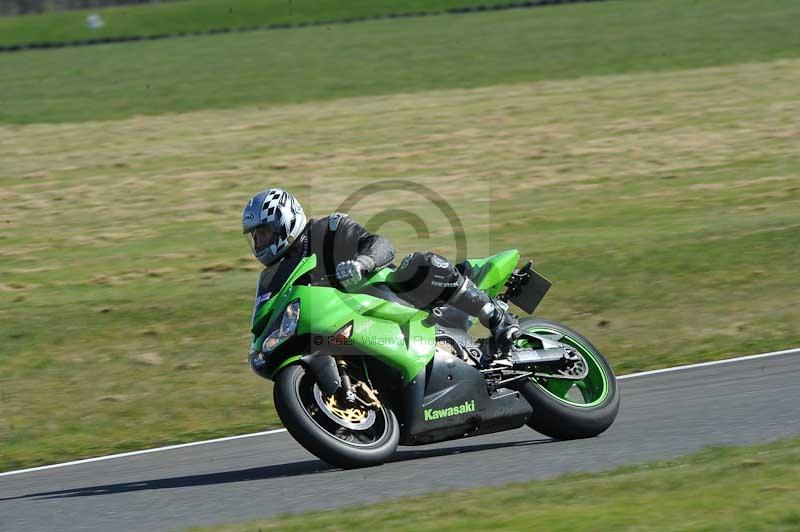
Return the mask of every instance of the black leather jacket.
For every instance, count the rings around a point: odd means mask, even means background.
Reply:
[[[288,277],[302,258],[313,254],[317,255],[317,265],[309,274],[308,283],[328,285],[341,288],[335,276],[336,266],[343,261],[359,259],[366,264],[370,271],[387,266],[393,261],[395,254],[393,246],[383,237],[372,234],[344,213],[334,213],[321,219],[310,219],[302,237],[295,241],[286,256],[277,264],[263,271],[259,280],[259,297],[267,292],[276,293],[283,285]]]

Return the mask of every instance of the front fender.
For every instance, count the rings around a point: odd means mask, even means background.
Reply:
[[[333,356],[316,352],[299,358],[300,361],[314,376],[320,389],[327,395],[333,395],[338,391],[341,386],[341,380],[335,360]]]
[[[258,354],[251,355],[251,367],[256,374],[264,378],[272,380],[285,368],[293,364],[298,363],[302,364],[307,370],[313,374],[321,390],[328,395],[333,395],[338,391],[341,386],[341,380],[335,360],[333,356],[326,354],[317,352],[307,355],[295,355],[282,360],[274,370],[268,372],[266,363],[260,359]]]

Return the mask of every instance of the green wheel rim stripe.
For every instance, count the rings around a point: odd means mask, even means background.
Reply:
[[[568,381],[557,379],[549,379],[546,385],[532,379],[535,384],[560,401],[572,406],[588,408],[601,404],[606,398],[608,394],[608,379],[603,367],[592,350],[573,337],[558,330],[539,327],[535,327],[527,330],[534,333],[554,334],[563,335],[561,341],[577,349],[584,357],[589,368],[589,372],[586,378],[580,381]],[[574,384],[579,389],[587,403],[577,403],[568,399],[568,393]]]

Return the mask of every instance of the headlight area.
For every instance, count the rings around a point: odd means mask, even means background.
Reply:
[[[269,335],[265,339],[262,344],[262,353],[267,354],[273,351],[281,344],[295,334],[299,322],[300,312],[300,300],[295,300],[286,307],[280,319],[273,328]]]

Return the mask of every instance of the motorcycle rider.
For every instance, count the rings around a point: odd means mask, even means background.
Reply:
[[[366,276],[376,270],[390,265],[394,258],[394,248],[384,237],[372,234],[344,213],[334,213],[320,219],[308,219],[296,198],[291,194],[279,188],[271,188],[254,195],[245,206],[242,217],[243,233],[247,236],[253,254],[266,268],[259,279],[256,308],[278,292],[301,259],[312,254],[322,258],[308,275],[307,284],[326,284],[345,291],[357,285]],[[468,277],[468,266],[465,262],[454,267],[446,258],[431,252],[414,252],[405,257],[400,266],[391,273],[387,280],[392,290],[417,308],[428,309],[446,304],[478,318],[490,331],[503,350],[507,350],[519,332],[518,322],[504,303],[493,299],[477,288]]]

